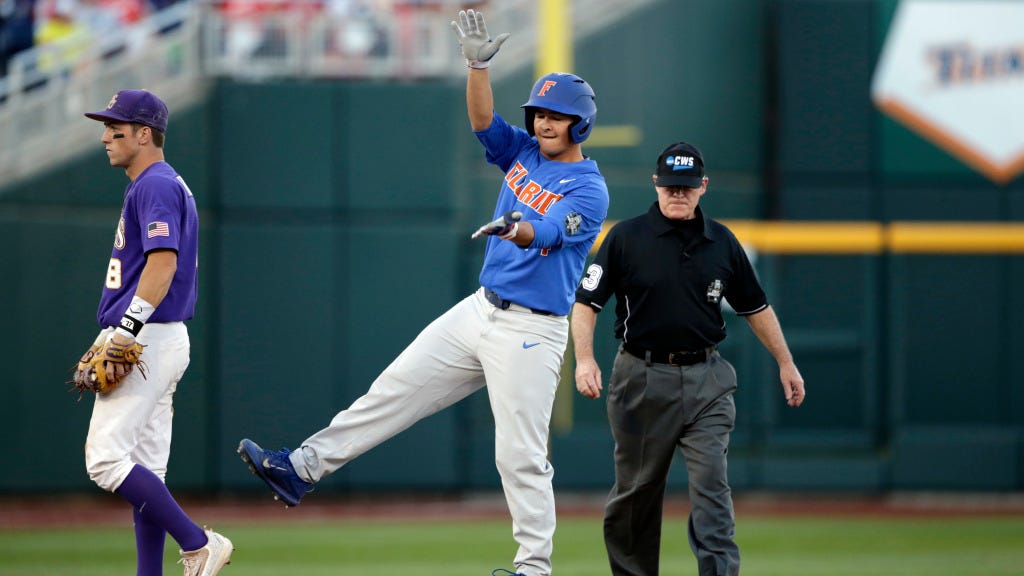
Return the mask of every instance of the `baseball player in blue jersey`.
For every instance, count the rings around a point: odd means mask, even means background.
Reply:
[[[111,99],[106,109],[85,115],[104,124],[102,139],[111,166],[123,168],[129,178],[97,315],[101,331],[83,361],[101,349],[109,339],[124,347],[136,342],[143,346],[140,368],[127,364],[108,366],[108,372],[118,374],[119,382],[113,389],[96,395],[85,448],[86,466],[91,479],[103,489],[118,494],[133,506],[138,576],[161,576],[166,533],[170,534],[180,545],[185,576],[214,576],[229,562],[233,546],[227,538],[197,525],[183,511],[163,483],[170,451],[174,391],[189,363],[189,337],[184,321],[192,319],[197,291],[198,223],[195,199],[182,177],[164,160],[163,146],[168,120],[167,106],[154,94],[140,90],[121,90]]]
[[[238,453],[285,504],[296,506],[312,484],[423,418],[438,412],[486,386],[495,423],[495,459],[513,522],[513,535],[520,547],[513,561],[517,575],[550,576],[555,510],[552,483],[553,469],[547,458],[548,427],[568,336],[568,316],[586,257],[602,226],[608,207],[608,190],[595,162],[583,156],[580,145],[592,131],[596,110],[593,91],[583,79],[570,74],[548,74],[537,81],[525,106],[526,130],[511,125],[495,113],[487,65],[509,34],[490,39],[481,14],[466,10],[453,25],[468,64],[467,105],[471,127],[484,147],[487,161],[504,172],[494,213],[497,218],[473,235],[487,237],[485,259],[479,278],[481,287],[428,326],[349,408],[337,414],[327,427],[306,439],[294,450],[269,451],[244,438]]]

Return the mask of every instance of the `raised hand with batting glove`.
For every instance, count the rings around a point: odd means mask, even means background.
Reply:
[[[492,39],[488,34],[483,14],[472,9],[459,12],[459,23],[453,20],[450,24],[457,37],[468,67],[476,69],[484,69],[490,66],[490,61],[510,35],[509,33],[503,33]]]

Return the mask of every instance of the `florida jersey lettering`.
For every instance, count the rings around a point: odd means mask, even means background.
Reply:
[[[518,160],[507,173],[505,177],[506,182],[519,201],[529,206],[541,215],[545,215],[553,204],[560,200],[564,196],[546,190],[539,184],[532,180],[528,180],[528,171]]]

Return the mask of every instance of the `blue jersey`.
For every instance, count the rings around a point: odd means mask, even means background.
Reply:
[[[595,162],[587,158],[578,162],[550,161],[543,156],[535,139],[522,129],[511,125],[495,113],[491,126],[475,133],[486,150],[487,161],[500,167],[505,173],[494,212],[494,219],[512,208],[523,213],[522,221],[530,221],[536,235],[530,246],[523,248],[493,236],[488,237],[484,262],[479,278],[480,284],[495,291],[503,298],[527,307],[565,315],[570,311],[587,256],[601,229],[607,214],[609,199],[606,183]]]
[[[198,241],[198,216],[194,197],[182,178],[165,162],[155,162],[126,187],[121,217],[116,234],[105,283],[97,314],[100,327],[117,326],[136,291],[148,252],[157,249],[171,249],[177,252],[177,269],[167,294],[147,322],[171,322],[188,320],[193,317],[197,291]]]

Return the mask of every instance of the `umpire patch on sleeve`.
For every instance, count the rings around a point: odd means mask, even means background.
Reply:
[[[582,222],[582,218],[580,214],[574,211],[570,211],[565,218],[565,230],[568,236],[572,236],[578,233]]]

